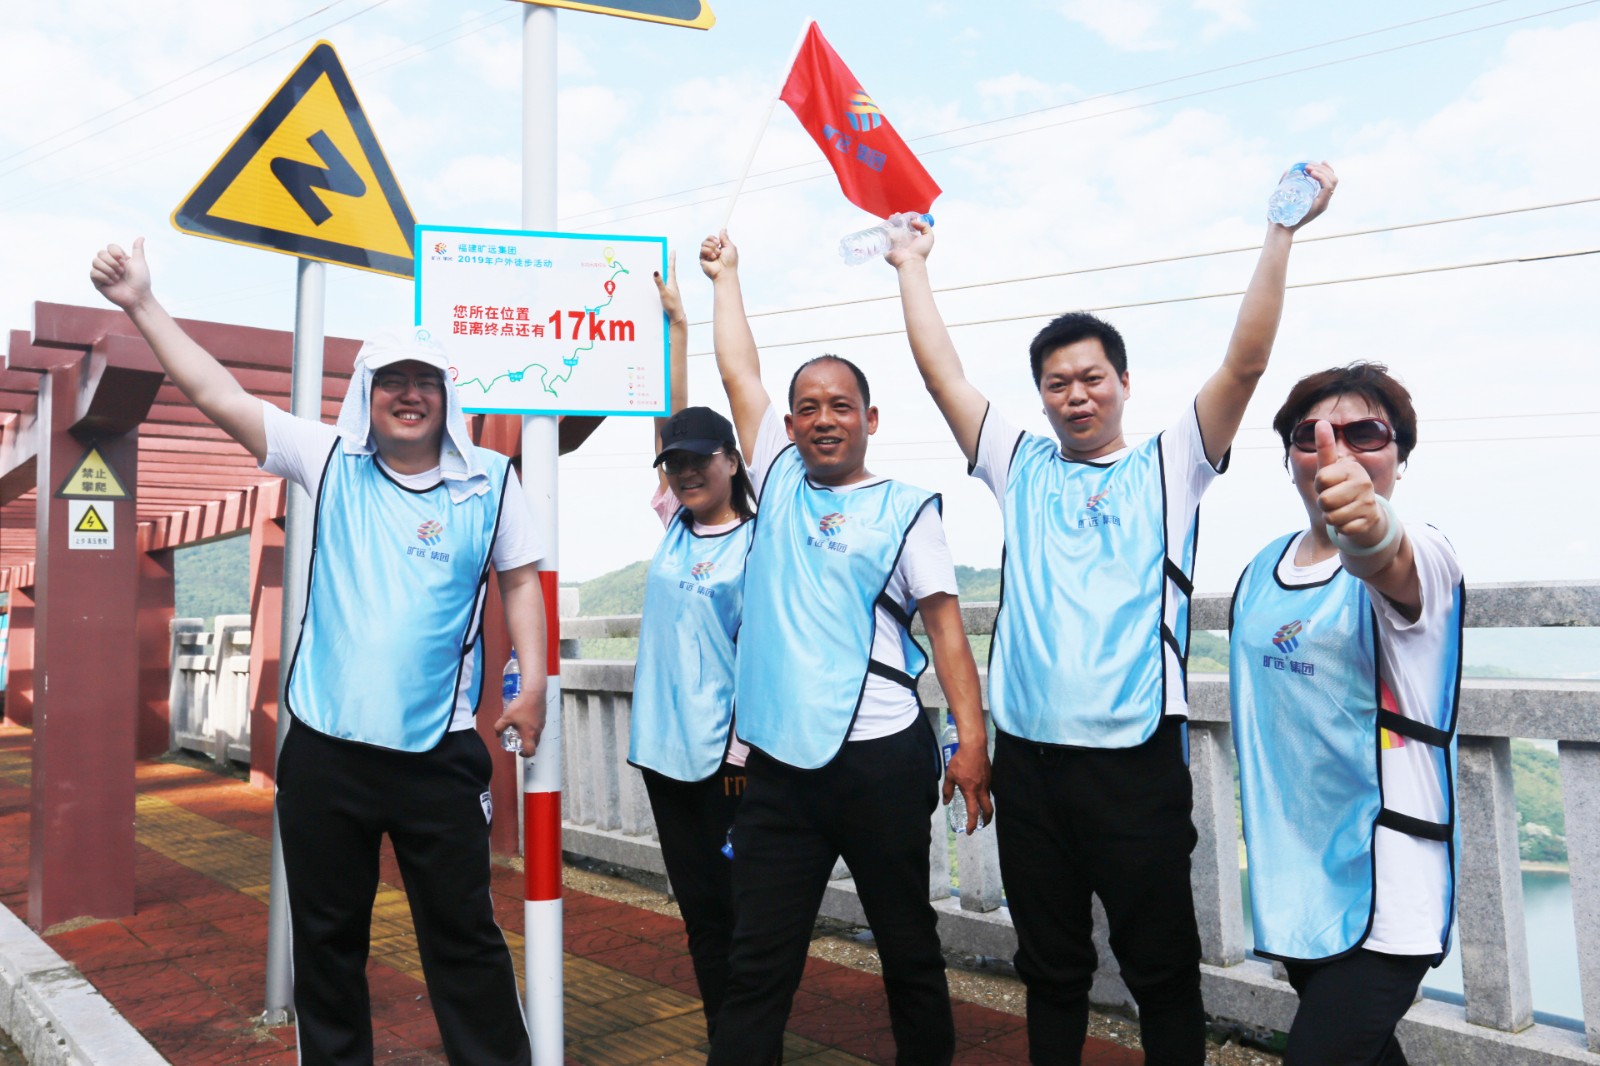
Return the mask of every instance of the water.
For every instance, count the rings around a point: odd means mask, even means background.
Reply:
[[[1569,1019],[1581,1019],[1582,1011],[1569,874],[1560,871],[1526,870],[1522,872],[1525,921],[1530,961],[1530,975],[1534,1007],[1537,1012]],[[1456,999],[1464,994],[1457,933],[1451,951],[1440,967],[1429,971],[1422,984],[1425,991],[1444,993],[1444,998]],[[1246,873],[1241,869],[1241,880],[1246,937],[1252,937],[1250,892]]]

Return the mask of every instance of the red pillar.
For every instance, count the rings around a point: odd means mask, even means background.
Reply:
[[[136,620],[138,571],[134,500],[119,501],[110,508],[113,550],[69,550],[68,502],[53,496],[88,452],[87,444],[66,430],[77,419],[78,366],[51,369],[40,382],[35,624],[35,728],[32,756],[28,921],[39,930],[81,915],[114,919],[134,910],[134,772],[138,693]],[[131,493],[137,478],[137,430],[101,436],[96,445]]]
[[[251,786],[260,789],[274,788],[282,621],[284,531],[281,520],[260,517],[251,525],[250,542],[251,639],[250,683]]]
[[[7,683],[5,706],[5,721],[10,724],[31,728],[33,724],[34,680],[34,586],[23,588],[12,588],[8,600],[10,620],[9,625]]]
[[[153,758],[166,753],[171,745],[170,704],[170,626],[175,610],[174,552],[169,549],[154,552],[138,551],[137,653],[139,665],[138,705],[136,735],[136,756],[142,759]]]

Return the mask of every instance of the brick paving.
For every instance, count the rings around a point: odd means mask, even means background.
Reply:
[[[264,987],[271,797],[237,780],[173,762],[140,762],[137,771],[135,914],[118,920],[69,922],[45,932],[44,939],[87,978],[165,1057],[178,1066],[296,1063],[294,1030],[259,1025]],[[637,1063],[700,1064],[705,1058],[704,1026],[680,920],[568,888],[564,908],[566,1062],[580,1066],[630,1066]],[[441,1066],[445,1061],[427,998],[397,867],[386,847],[374,916],[373,949],[368,968],[378,1062],[395,1066]],[[881,981],[874,975],[812,957],[808,962],[786,1036],[785,1063],[819,1066],[894,1062]],[[31,731],[0,725],[0,902],[26,918]],[[1023,1019],[971,1003],[956,1002],[958,1064],[1025,1063]],[[497,913],[513,952],[520,958],[522,943],[521,874],[497,866],[493,883]],[[1140,1063],[1141,1053],[1093,1039],[1082,1061],[1100,1066]]]

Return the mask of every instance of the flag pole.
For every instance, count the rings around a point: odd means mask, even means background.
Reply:
[[[727,229],[737,200],[742,190],[760,144],[793,66],[811,26],[816,22],[808,17],[803,23],[787,60],[782,67],[781,79],[775,91],[770,94],[768,106],[747,154],[742,171],[729,198],[725,213],[718,231]]]

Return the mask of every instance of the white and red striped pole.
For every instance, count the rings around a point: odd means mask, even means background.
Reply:
[[[547,721],[534,757],[523,762],[525,898],[525,1015],[532,1039],[533,1066],[561,1066],[564,1061],[562,872],[561,857],[561,695],[559,671],[558,558],[558,417],[524,416],[522,440],[523,473],[527,499],[547,553],[539,565],[546,615]],[[550,231],[556,228],[556,41],[556,10],[528,3],[523,18],[523,175],[522,222],[525,229]]]

